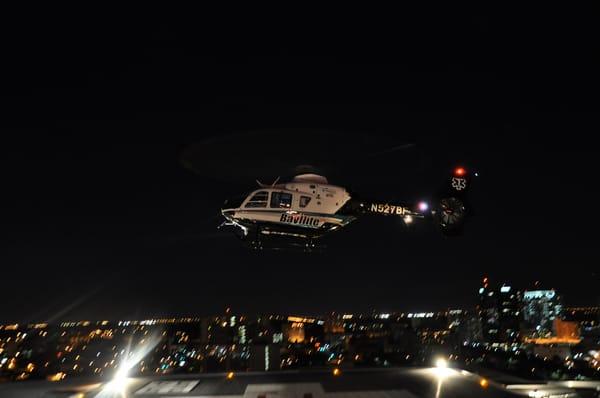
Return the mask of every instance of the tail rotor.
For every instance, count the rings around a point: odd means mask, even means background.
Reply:
[[[448,235],[461,234],[469,209],[466,198],[467,192],[470,185],[470,175],[466,168],[459,166],[454,169],[445,189],[442,192],[435,208],[432,212],[434,219],[442,232]]]

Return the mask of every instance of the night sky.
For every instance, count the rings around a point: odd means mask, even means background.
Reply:
[[[0,136],[2,195],[0,214],[0,321],[139,318],[157,315],[204,315],[220,313],[229,305],[235,313],[313,313],[383,310],[432,310],[475,305],[481,277],[526,288],[538,279],[543,287],[556,288],[569,304],[599,305],[598,202],[598,69],[595,24],[591,19],[469,16],[445,18],[403,16],[389,23],[351,21],[337,25],[326,19],[306,24],[285,21],[277,24],[199,19],[95,21],[20,24],[3,31]],[[449,239],[424,224],[408,232],[397,218],[363,219],[328,239],[326,253],[252,252],[236,239],[216,230],[220,206],[226,198],[256,189],[254,179],[288,175],[295,165],[284,162],[299,157],[295,143],[308,137],[314,142],[306,159],[324,158],[329,180],[371,197],[394,201],[428,195],[454,164],[478,171],[471,198],[474,212],[463,237]],[[192,144],[206,149],[203,160],[215,170],[191,170],[183,166],[181,156]],[[241,134],[263,143],[276,131],[283,131],[271,151],[238,143]],[[357,150],[355,136],[368,137],[380,154]],[[409,150],[386,153],[385,148],[414,143]],[[270,155],[273,163],[284,170],[267,170]]]

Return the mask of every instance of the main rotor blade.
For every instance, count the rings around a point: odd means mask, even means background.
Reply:
[[[203,140],[189,146],[181,153],[181,163],[187,168],[209,179],[232,182],[271,181],[277,177],[288,178],[304,170],[313,173],[328,176],[332,174],[343,174],[343,170],[367,159],[373,159],[414,147],[414,144],[397,144],[397,139],[383,138],[360,132],[343,132],[318,129],[280,129],[278,130],[262,130],[228,134]]]

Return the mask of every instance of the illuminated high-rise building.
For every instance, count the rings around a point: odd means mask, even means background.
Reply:
[[[479,290],[479,304],[478,309],[481,322],[481,331],[485,342],[492,343],[513,343],[518,341],[520,336],[520,323],[522,316],[521,307],[522,299],[521,292],[508,285],[504,284],[498,288],[490,288],[488,278],[483,278],[483,285]]]
[[[239,344],[243,344],[241,345],[247,344],[248,338],[246,325],[240,325],[238,328],[238,340]]]
[[[280,346],[277,344],[255,344],[251,346],[250,357],[250,370],[255,371],[266,371],[279,370],[281,365]]]
[[[551,335],[553,331],[554,320],[560,317],[562,312],[562,304],[561,299],[554,290],[530,290],[524,292],[523,299],[523,308],[525,325],[528,330],[528,335],[536,337],[545,337]]]
[[[499,288],[498,295],[500,334],[501,341],[509,343],[513,343],[518,341],[520,337],[520,325],[522,317],[521,307],[522,307],[522,293],[510,286],[504,285]]]
[[[495,342],[498,340],[499,326],[499,317],[497,305],[497,298],[493,289],[490,288],[488,279],[487,277],[483,279],[483,286],[479,288],[479,301],[478,310],[481,322],[481,327],[483,340],[487,342]]]

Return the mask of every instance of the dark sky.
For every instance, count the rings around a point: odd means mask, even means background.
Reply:
[[[597,186],[598,70],[595,22],[587,18],[458,16],[440,18],[403,16],[394,21],[333,23],[329,20],[272,24],[203,19],[165,19],[81,20],[77,23],[22,23],[3,31],[0,137],[2,194],[0,217],[0,321],[91,318],[141,317],[166,314],[214,314],[231,305],[234,312],[322,313],[327,311],[430,310],[474,305],[481,276],[525,288],[536,280],[561,292],[569,304],[599,304]],[[275,145],[283,158],[303,136],[354,133],[368,135],[383,148],[404,143],[416,144],[413,150],[364,159],[329,175],[331,182],[345,184],[364,195],[390,199],[415,198],[435,184],[448,168],[458,163],[480,172],[471,196],[475,213],[464,236],[450,240],[424,225],[409,233],[393,218],[362,220],[329,239],[326,253],[251,252],[234,239],[217,233],[219,208],[225,198],[254,189],[254,178],[237,178],[230,170],[249,170],[262,150],[250,147],[242,158],[227,156],[237,134],[254,134],[260,140],[266,130],[289,129]],[[224,144],[208,158],[222,173],[193,173],[181,166],[180,153],[191,144],[216,141]],[[330,155],[330,165],[336,164],[336,151],[327,152],[316,139],[312,150]],[[270,175],[286,174],[289,170],[267,170]],[[352,144],[340,139],[340,149]]]

